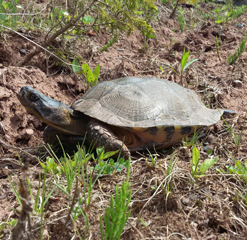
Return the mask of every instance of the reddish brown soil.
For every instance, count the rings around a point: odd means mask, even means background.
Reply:
[[[247,101],[247,54],[246,50],[232,67],[229,67],[227,57],[236,51],[246,32],[246,12],[236,20],[232,20],[222,25],[217,25],[212,21],[201,21],[195,16],[193,28],[188,25],[182,33],[176,20],[168,19],[168,9],[160,9],[159,21],[153,24],[158,38],[149,40],[147,49],[143,48],[144,44],[142,36],[137,32],[128,37],[120,35],[116,43],[101,54],[98,49],[105,45],[110,38],[109,34],[98,32],[95,37],[85,36],[86,41],[77,42],[72,50],[93,68],[99,63],[101,68],[99,81],[106,81],[126,76],[154,76],[179,83],[180,79],[171,69],[168,64],[178,71],[183,48],[191,52],[190,59],[196,58],[200,59],[184,72],[184,86],[198,92],[205,104],[213,108],[233,109],[236,113],[225,120],[232,129],[232,135],[226,128],[223,120],[217,125],[209,129],[210,136],[213,136],[213,141],[209,142],[206,135],[204,140],[210,143],[217,158],[217,165],[209,170],[205,177],[197,179],[192,185],[189,178],[191,155],[191,149],[179,143],[174,146],[176,165],[170,183],[173,187],[169,197],[162,189],[169,183],[165,182],[155,195],[154,191],[165,178],[171,153],[160,153],[155,167],[150,167],[150,159],[146,157],[133,158],[130,181],[132,190],[131,214],[121,239],[247,239],[247,207],[239,194],[246,194],[246,183],[240,179],[233,176],[220,174],[216,168],[227,170],[224,166],[233,164],[233,158],[246,162],[246,142],[247,132],[245,120]],[[16,154],[22,155],[22,161],[30,160],[30,156],[25,154],[25,150],[42,144],[42,132],[45,126],[35,117],[27,113],[16,97],[22,86],[29,85],[49,96],[69,104],[84,94],[87,90],[86,79],[71,72],[69,68],[57,64],[47,70],[54,59],[47,60],[44,53],[37,55],[24,67],[14,67],[23,58],[19,51],[24,48],[28,54],[34,47],[20,36],[7,32],[5,38],[0,36],[0,122],[4,131],[0,132],[0,222],[18,218],[18,212],[12,210],[20,207],[12,189],[7,174],[18,187],[18,179],[20,175],[20,163]],[[113,176],[108,176],[99,180],[96,184],[92,196],[91,207],[87,211],[90,227],[86,239],[100,239],[99,218],[107,205],[116,185],[125,180],[126,172],[122,171]],[[74,225],[68,224],[68,231],[59,236],[65,220],[58,218],[67,214],[58,211],[71,204],[71,200],[58,190],[48,202],[45,212],[46,225],[43,239],[71,239],[75,231]],[[37,161],[32,159],[29,169],[33,173],[30,177],[35,193],[38,187],[38,174],[43,172]],[[75,223],[82,237],[84,233],[85,222],[82,216]],[[197,143],[201,154],[201,160],[208,158],[201,143]],[[216,35],[220,40],[220,60],[217,54],[215,42]],[[236,146],[232,136],[241,136],[240,144]],[[32,39],[38,42],[39,34],[33,33]],[[34,238],[39,239],[39,230],[33,232]],[[243,27],[238,27],[237,23],[245,23]],[[32,222],[34,230],[39,224]],[[205,3],[201,8],[211,8]],[[10,233],[6,230],[4,234],[6,238]],[[151,196],[154,197],[145,205]]]

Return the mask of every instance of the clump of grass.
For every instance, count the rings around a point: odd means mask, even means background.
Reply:
[[[216,47],[217,55],[219,59],[219,60],[221,63],[220,50],[218,39],[216,35]]]
[[[178,15],[178,20],[179,26],[182,32],[183,30],[184,32],[184,19],[182,13],[180,13],[179,17]]]
[[[239,46],[238,50],[232,55],[228,57],[228,61],[229,65],[233,65],[236,61],[241,55],[244,51],[245,49],[246,41],[246,37],[244,37],[244,38]]]
[[[235,160],[234,158],[235,165],[232,165],[226,166],[228,172],[232,174],[236,174],[241,178],[247,183],[247,161],[243,162],[245,163],[243,165],[239,160]]]
[[[230,125],[224,120],[224,122],[226,126],[230,136],[232,139],[236,148],[236,149],[238,153],[239,149],[242,138],[244,128],[247,116],[247,112],[246,111],[244,118],[244,120],[240,133],[235,133]]]
[[[112,240],[116,240],[120,239],[121,234],[126,223],[130,215],[130,210],[127,214],[128,207],[131,199],[131,190],[129,189],[130,185],[129,182],[130,164],[130,160],[128,160],[127,177],[126,181],[124,182],[123,183],[121,188],[119,190],[119,185],[116,186],[115,193],[115,197],[111,196],[110,206],[106,208],[105,213],[105,215],[102,219],[102,215],[100,218],[100,223],[101,239],[108,240],[106,239]],[[103,227],[103,221],[104,223],[104,230]]]
[[[109,42],[107,42],[107,44],[100,49],[100,52],[102,52],[106,50],[110,47],[116,42],[118,37],[118,33],[115,33],[113,37],[112,36],[112,40],[111,38]]]

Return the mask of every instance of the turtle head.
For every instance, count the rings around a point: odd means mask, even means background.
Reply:
[[[70,127],[73,120],[72,118],[73,114],[73,109],[66,105],[61,101],[57,101],[45,95],[29,86],[25,86],[21,88],[19,95],[18,93],[18,98],[21,103],[26,109],[30,113],[35,115],[43,122],[62,132],[67,133],[71,133]]]

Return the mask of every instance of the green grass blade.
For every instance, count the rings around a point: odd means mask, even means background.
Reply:
[[[190,52],[189,50],[188,52],[184,53],[181,60],[181,72],[185,71],[184,70],[184,68],[187,62]]]
[[[191,60],[187,63],[185,65],[183,69],[183,71],[193,63],[199,60],[197,59],[193,59]]]

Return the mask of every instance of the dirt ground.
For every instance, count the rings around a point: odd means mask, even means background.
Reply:
[[[184,86],[196,91],[204,103],[211,108],[222,108],[237,112],[204,131],[204,138],[200,139],[197,146],[201,154],[200,162],[209,157],[202,142],[208,142],[213,152],[213,157],[217,157],[217,163],[207,171],[204,177],[197,178],[192,185],[190,176],[191,148],[184,146],[181,142],[176,144],[168,151],[158,152],[156,166],[150,167],[150,157],[145,153],[134,154],[131,163],[130,181],[132,192],[132,198],[130,204],[131,213],[121,239],[247,239],[247,205],[239,195],[247,194],[246,182],[233,174],[219,173],[218,169],[226,170],[226,166],[234,165],[234,160],[246,161],[247,148],[246,144],[247,130],[246,126],[247,86],[247,53],[246,49],[233,67],[229,67],[227,57],[235,52],[247,31],[246,12],[239,18],[228,21],[223,25],[219,25],[210,20],[201,20],[195,16],[193,27],[187,26],[185,31],[181,32],[177,20],[168,18],[171,8],[159,6],[160,14],[157,22],[152,23],[158,38],[149,40],[147,50],[143,49],[144,44],[143,37],[137,32],[127,37],[121,34],[113,46],[101,53],[98,49],[105,45],[111,37],[105,32],[99,32],[94,36],[85,36],[86,41],[79,41],[73,45],[73,51],[93,68],[99,63],[101,68],[99,82],[127,76],[152,76],[180,83],[180,77],[167,65],[169,64],[178,72],[183,49],[191,51],[190,59],[198,58],[184,73]],[[46,125],[27,112],[17,99],[17,95],[22,86],[29,85],[51,97],[69,104],[82,96],[88,89],[86,79],[73,73],[69,67],[59,64],[51,65],[56,60],[42,53],[35,57],[24,67],[14,66],[24,58],[20,52],[23,48],[28,53],[35,47],[19,35],[9,32],[0,34],[0,199],[0,223],[14,219],[18,219],[20,207],[10,183],[10,178],[17,186],[21,173],[21,164],[17,155],[22,157],[22,162],[29,161],[30,181],[35,192],[37,192],[38,184],[38,175],[43,171],[36,158],[30,156],[38,146],[43,146],[42,133]],[[116,185],[122,183],[127,175],[124,169],[122,172],[99,179],[94,187],[90,207],[87,211],[90,228],[86,239],[100,239],[99,220],[109,202]],[[45,224],[44,239],[71,239],[76,232],[74,224],[69,224],[61,236],[67,210],[66,205],[71,205],[71,200],[66,195],[57,190],[49,200],[45,209]],[[169,182],[173,187],[169,197],[163,189],[167,183],[165,179],[169,161],[173,155],[175,151],[176,164]],[[81,216],[75,222],[77,230],[83,237],[85,229],[85,219]],[[35,228],[40,225],[32,219],[33,238],[38,240],[40,232]],[[10,227],[0,231],[1,239],[7,239],[10,233]],[[220,40],[220,59],[217,54],[215,42],[216,35]],[[215,5],[202,3],[199,8],[210,11]],[[39,42],[39,34],[31,33],[33,41]],[[238,146],[234,140],[238,136],[242,136]],[[231,127],[231,132],[227,127]]]

